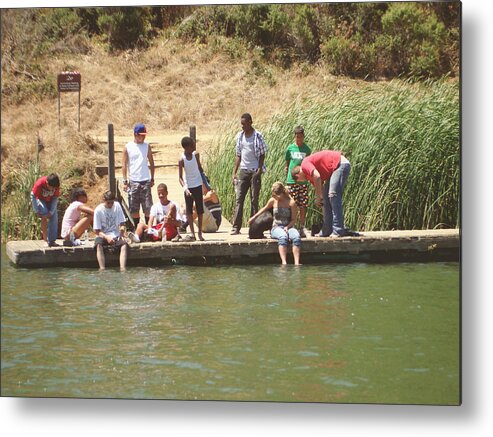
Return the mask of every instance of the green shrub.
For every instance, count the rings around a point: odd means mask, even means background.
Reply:
[[[350,40],[342,37],[332,37],[323,44],[321,49],[323,58],[330,72],[335,75],[345,75],[354,76],[355,66],[358,62],[359,54],[357,45]]]
[[[381,50],[382,63],[385,67],[387,75],[406,74],[428,77],[435,77],[443,73],[442,55],[446,33],[445,25],[438,21],[434,13],[427,14],[424,10],[417,8],[409,3],[399,3],[391,5],[382,18],[383,37],[381,37],[377,44]]]
[[[107,35],[108,41],[112,50],[130,49],[138,47],[148,47],[151,29],[151,15],[149,7],[119,7],[117,8],[105,8],[103,13],[99,15],[97,21],[99,29]]]
[[[320,42],[319,27],[317,21],[317,16],[316,11],[310,4],[295,5],[295,17],[292,24],[293,34],[295,41],[296,50],[299,55],[312,61],[315,61],[320,56]]]

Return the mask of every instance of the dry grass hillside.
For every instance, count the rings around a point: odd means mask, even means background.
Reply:
[[[114,125],[115,135],[131,138],[133,125],[140,121],[145,122],[151,135],[164,137],[168,134],[187,134],[190,125],[196,125],[198,140],[205,134],[209,139],[226,124],[237,123],[242,112],[251,112],[255,125],[261,129],[262,123],[280,111],[286,103],[294,99],[309,99],[323,93],[342,92],[350,86],[354,87],[357,83],[328,75],[322,67],[293,66],[289,71],[261,65],[254,52],[246,52],[238,60],[205,46],[187,44],[171,39],[160,39],[146,51],[130,51],[112,56],[96,45],[92,49],[91,54],[53,57],[44,61],[45,72],[55,77],[60,71],[80,71],[82,79],[81,94],[81,130],[77,132],[78,93],[61,93],[61,129],[58,125],[58,98],[40,100],[35,96],[20,104],[10,104],[2,98],[1,152],[2,156],[2,179],[21,164],[32,158],[36,152],[37,135],[41,137],[45,146],[40,156],[42,168],[54,170],[70,165],[77,169],[76,174],[82,174],[82,182],[87,186],[99,185],[93,169],[96,164],[105,162],[105,150],[95,139],[106,135],[108,122]],[[24,77],[11,76],[11,80],[29,80]],[[206,147],[210,142],[205,141],[200,146]]]

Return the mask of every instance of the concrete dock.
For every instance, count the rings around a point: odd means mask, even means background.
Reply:
[[[305,264],[312,263],[364,262],[441,261],[460,261],[460,233],[458,228],[447,230],[428,230],[364,232],[358,237],[331,238],[309,237],[302,240],[301,262]],[[205,242],[150,242],[137,244],[131,243],[128,258],[128,266],[185,264],[198,265],[249,264],[279,263],[277,242],[269,238],[249,240],[247,228],[243,228],[240,235],[229,236],[230,226],[221,228],[217,233],[204,234]],[[94,241],[90,240],[83,246],[73,247],[57,247],[49,248],[44,241],[9,241],[6,246],[7,254],[12,263],[19,267],[35,268],[40,267],[97,267],[96,255],[93,246]],[[118,265],[118,255],[106,254],[107,267]]]

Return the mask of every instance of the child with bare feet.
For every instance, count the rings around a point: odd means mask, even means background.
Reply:
[[[196,150],[196,146],[194,140],[190,137],[184,137],[181,142],[184,152],[179,161],[179,181],[184,189],[184,194],[186,206],[187,219],[190,227],[191,235],[187,235],[184,239],[186,241],[196,241],[193,217],[193,205],[196,205],[198,228],[198,240],[204,241],[202,234],[202,222],[204,211],[202,182],[202,176],[203,170],[200,161],[200,157]],[[185,173],[186,182],[184,179],[183,173]]]

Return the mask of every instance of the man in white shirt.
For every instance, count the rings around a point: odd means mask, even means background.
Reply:
[[[120,252],[120,270],[125,271],[126,267],[128,248],[128,244],[124,236],[126,229],[125,224],[126,220],[120,204],[115,199],[115,195],[110,191],[106,191],[103,196],[103,202],[94,209],[94,220],[93,227],[96,234],[95,243],[95,247],[97,254],[97,258],[100,270],[105,270],[105,261],[104,248],[106,247],[110,252],[115,253]]]
[[[242,131],[238,134],[236,144],[236,158],[232,176],[236,194],[236,202],[231,235],[239,235],[242,224],[244,200],[248,191],[250,190],[251,209],[250,218],[258,211],[259,197],[261,185],[261,175],[265,170],[264,161],[267,150],[267,146],[261,133],[252,127],[252,117],[248,112],[241,116]],[[237,176],[238,168],[240,170],[238,178]]]
[[[148,223],[150,211],[153,203],[152,198],[151,189],[154,184],[154,175],[155,167],[151,147],[145,140],[147,133],[145,125],[141,123],[135,125],[134,130],[134,140],[127,143],[123,150],[122,161],[123,189],[128,192],[129,198],[129,208],[136,228],[140,220],[140,207],[142,206],[145,218],[145,223]]]

